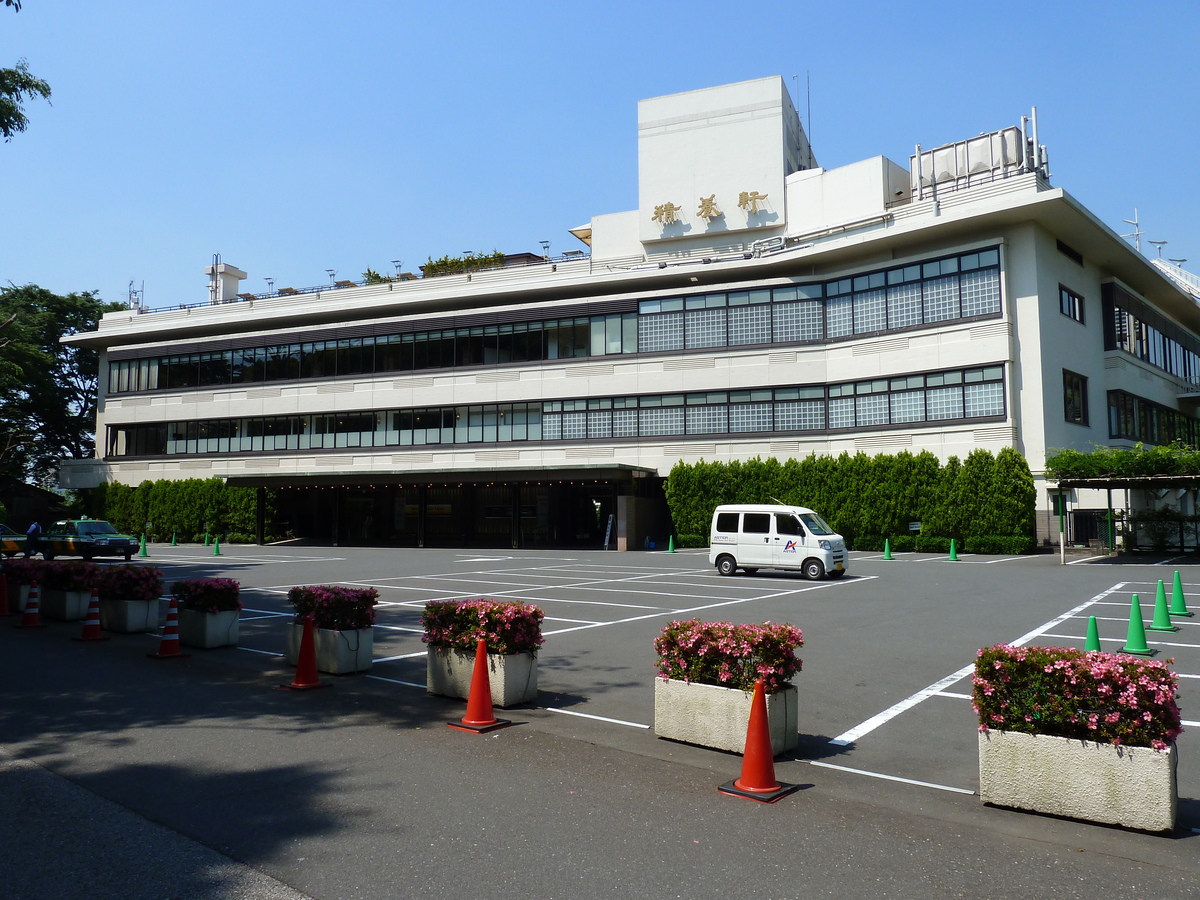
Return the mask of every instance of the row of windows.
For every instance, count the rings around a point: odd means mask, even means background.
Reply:
[[[600,439],[852,429],[962,419],[1002,417],[1005,413],[1002,365],[836,384],[678,394],[322,414],[109,426],[106,455],[112,457],[363,447],[380,447],[532,441],[570,441]]]
[[[1168,373],[1194,384],[1200,384],[1200,344],[1194,336],[1186,334],[1183,330],[1164,320],[1161,329],[1147,319],[1161,319],[1149,312],[1141,313],[1143,305],[1122,292],[1123,306],[1110,300],[1106,303],[1109,320],[1106,332],[1106,350],[1122,350]],[[1104,285],[1110,296],[1116,292],[1112,285]]]
[[[1110,438],[1137,441],[1150,445],[1165,445],[1177,440],[1192,446],[1200,446],[1200,420],[1164,406],[1120,390],[1108,391],[1109,432]]]
[[[642,301],[638,312],[289,344],[112,362],[109,369],[109,393],[181,389],[193,387],[505,364],[643,352],[659,352],[778,343],[815,342],[965,318],[1000,315],[999,251],[994,249],[837,280],[782,288],[729,292]]]

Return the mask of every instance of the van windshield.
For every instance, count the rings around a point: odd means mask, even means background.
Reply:
[[[802,521],[814,535],[831,535],[836,533],[832,529],[820,516],[815,513],[800,513],[799,517]]]

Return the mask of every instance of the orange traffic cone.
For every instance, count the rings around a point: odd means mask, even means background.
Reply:
[[[1,569],[0,572],[0,616],[7,616],[11,615],[8,593],[7,576]]]
[[[189,658],[190,655],[181,653],[178,629],[178,610],[176,597],[172,597],[168,609],[166,620],[162,630],[159,650],[152,654],[147,654],[150,658],[163,659],[176,659]]]
[[[486,642],[482,637],[478,642],[467,706],[466,715],[458,722],[447,723],[450,728],[478,733],[483,733],[510,726],[512,721],[498,719],[494,716],[488,668]]]
[[[12,627],[17,628],[37,628],[48,627],[41,621],[40,612],[39,593],[36,580],[31,583],[22,621]]]
[[[98,641],[106,641],[111,639],[101,634],[98,590],[93,587],[85,620],[81,635],[72,639],[79,642]]]
[[[292,683],[287,685],[280,685],[281,688],[292,690],[307,690],[330,686],[319,680],[316,661],[315,635],[312,615],[304,618],[304,624],[297,663],[296,673]]]
[[[718,790],[724,793],[770,803],[798,789],[799,785],[781,783],[775,779],[770,733],[763,680],[759,679],[755,685],[748,725],[741,776],[736,780],[720,785]]]

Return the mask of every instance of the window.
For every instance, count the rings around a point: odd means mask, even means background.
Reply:
[[[1087,426],[1089,422],[1088,417],[1087,378],[1067,370],[1063,370],[1064,409],[1065,421],[1072,423]]]
[[[1084,302],[1081,296],[1060,285],[1060,310],[1063,315],[1080,323],[1084,323]]]
[[[743,513],[743,533],[752,534],[770,534],[770,529],[771,517],[770,513]]]

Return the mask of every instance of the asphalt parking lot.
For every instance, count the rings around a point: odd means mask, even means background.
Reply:
[[[793,815],[818,794],[846,813],[869,806],[873,830],[895,817],[916,815],[933,836],[974,829],[991,834],[998,854],[1005,840],[1033,840],[1039,853],[1061,867],[1060,854],[1087,851],[1093,867],[1078,887],[1133,867],[1150,881],[1129,883],[1130,896],[1191,896],[1200,873],[1194,842],[1200,838],[1200,773],[1191,763],[1200,735],[1200,617],[1177,621],[1179,632],[1146,635],[1160,658],[1174,658],[1186,730],[1179,742],[1180,820],[1175,836],[1162,838],[984,807],[979,801],[975,719],[970,707],[970,668],[978,648],[998,643],[1083,645],[1088,615],[1096,615],[1105,650],[1125,643],[1132,594],[1137,592],[1148,623],[1157,582],[1180,570],[1191,609],[1200,611],[1200,569],[1191,558],[1148,560],[1075,559],[1065,567],[1053,556],[1018,558],[961,556],[958,562],[921,554],[855,554],[847,578],[811,583],[791,574],[721,577],[708,565],[706,552],[611,553],[559,551],[489,552],[297,547],[223,547],[219,558],[209,548],[150,546],[150,559],[170,580],[206,574],[238,578],[244,603],[239,647],[202,652],[168,677],[186,682],[185,668],[200,669],[242,694],[279,682],[290,586],[337,583],[374,586],[381,594],[371,673],[338,678],[313,706],[351,716],[367,709],[398,712],[389,727],[427,727],[462,713],[462,702],[426,697],[419,613],[428,600],[486,596],[534,602],[546,612],[537,703],[505,713],[522,725],[480,741],[495,765],[507,745],[557,754],[599,754],[625,774],[616,776],[623,788],[643,766],[668,779],[682,777],[705,793],[738,772],[739,757],[656,739],[653,734],[654,637],[668,620],[685,618],[791,622],[805,631],[804,670],[799,676],[801,747],[775,764],[779,779],[805,784],[805,790],[769,810],[793,803]],[[70,728],[54,716],[39,729],[6,715],[0,741],[7,751],[84,784],[122,756],[111,733],[68,751],[55,746]],[[129,807],[315,896],[343,896],[297,862],[258,856],[214,822],[192,828],[148,798]],[[104,665],[105,653],[132,667],[158,638],[134,634],[89,649],[91,666]],[[1016,890],[1022,880],[1009,872],[1003,889],[954,894],[955,876],[937,891],[911,884],[907,896],[1038,896]],[[746,874],[744,896],[795,896],[774,875]],[[715,896],[716,884],[707,882],[678,896]],[[829,895],[885,896],[860,886]],[[555,896],[605,896],[606,890],[550,892]],[[30,635],[2,634],[5,643],[28,646]],[[75,633],[78,624],[56,623],[49,632]],[[115,785],[97,793],[125,803]],[[11,671],[3,698],[16,702]],[[738,811],[734,816],[761,819],[765,812]],[[1075,896],[1064,882],[1056,896]]]

